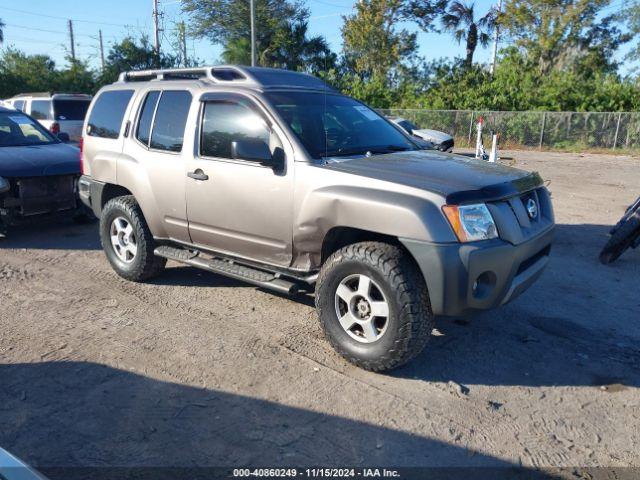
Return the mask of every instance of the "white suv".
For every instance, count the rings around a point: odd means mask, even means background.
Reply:
[[[32,93],[18,95],[5,101],[14,108],[29,114],[52,133],[62,137],[60,134],[67,134],[70,141],[78,142],[81,137],[82,127],[92,96],[84,94],[66,94]]]

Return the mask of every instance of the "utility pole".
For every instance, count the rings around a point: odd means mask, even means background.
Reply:
[[[183,20],[177,24],[178,33],[181,49],[183,66],[188,67],[187,49],[186,36],[186,26]]]
[[[100,51],[101,67],[103,71],[105,67],[104,50],[103,40],[102,31],[103,30],[99,29],[99,45]]]
[[[160,15],[158,7],[158,0],[154,0],[153,19],[154,25],[155,53],[156,51],[157,60],[159,63],[160,53],[160,42],[159,31],[160,33],[159,24],[159,17]]]
[[[75,62],[76,58],[75,51],[74,37],[72,20],[69,19],[68,22],[69,37],[70,43],[70,52],[72,60]]]
[[[490,75],[493,75],[495,70],[496,64],[497,53],[499,36],[499,26],[497,23],[494,27],[494,35],[492,52],[490,70]],[[502,0],[498,0],[498,3],[496,15],[496,20],[498,20],[500,15],[502,11]]]
[[[256,53],[255,22],[255,5],[254,0],[250,0],[250,18],[251,40],[251,67],[256,66]]]

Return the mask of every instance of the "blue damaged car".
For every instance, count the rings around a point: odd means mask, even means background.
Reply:
[[[41,216],[60,213],[67,214],[80,221],[89,220],[89,212],[79,200],[77,183],[81,170],[79,150],[50,133],[31,117],[16,110],[0,107],[0,236],[4,236],[7,226],[30,219],[36,219]]]

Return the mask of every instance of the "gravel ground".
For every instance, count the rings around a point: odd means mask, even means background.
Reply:
[[[408,366],[385,375],[359,370],[336,356],[322,337],[311,297],[286,298],[225,278],[171,263],[162,277],[149,284],[130,284],[113,274],[100,248],[95,226],[53,225],[15,229],[0,247],[0,445],[35,466],[241,466],[252,465],[535,466],[640,466],[640,299],[640,251],[627,252],[614,266],[602,267],[596,259],[609,227],[640,192],[640,159],[631,157],[503,151],[507,163],[540,172],[550,183],[559,226],[550,266],[535,286],[508,306],[467,319],[440,319],[427,350]]]

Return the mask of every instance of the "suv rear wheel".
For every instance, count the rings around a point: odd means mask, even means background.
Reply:
[[[319,275],[316,291],[316,306],[325,335],[336,350],[349,361],[365,369],[376,371],[390,370],[404,364],[421,352],[429,339],[434,325],[434,319],[425,282],[416,264],[401,247],[379,242],[364,242],[347,246],[337,251],[325,262]]]
[[[163,270],[166,264],[166,259],[154,255],[155,242],[138,204],[133,196],[121,196],[108,201],[102,212],[100,223],[100,234],[102,246],[111,265],[118,275],[128,280],[139,282],[155,277]]]

